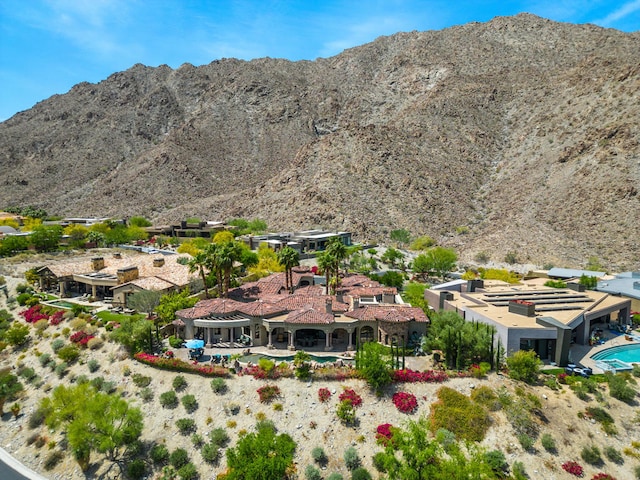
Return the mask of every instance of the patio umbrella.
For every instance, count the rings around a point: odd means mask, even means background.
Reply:
[[[194,339],[192,339],[187,341],[186,340],[185,344],[187,348],[192,349],[203,348],[204,346],[204,340]]]

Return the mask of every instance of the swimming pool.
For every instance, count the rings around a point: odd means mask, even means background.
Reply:
[[[591,356],[592,360],[618,360],[627,363],[640,363],[640,343],[634,343],[632,344],[617,346],[605,349]]]
[[[66,301],[60,300],[52,300],[54,301],[49,301],[44,304],[65,309],[72,309],[75,304]]]
[[[248,355],[245,355],[238,359],[240,362],[247,363],[247,362],[258,363],[260,358],[266,358],[275,362],[284,362],[293,361],[295,355],[279,356],[274,356],[266,354],[252,354]],[[332,363],[339,359],[342,359],[344,363],[349,363],[353,362],[353,359],[346,359],[341,357],[333,356],[317,356],[310,354],[311,360],[320,363]]]

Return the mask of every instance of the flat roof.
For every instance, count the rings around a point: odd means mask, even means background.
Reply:
[[[617,295],[623,295],[623,296],[640,300],[640,272],[625,272],[615,276],[615,278],[601,281],[598,282],[596,289],[599,291]]]
[[[561,268],[553,267],[548,272],[548,276],[550,277],[567,278],[565,279],[580,277],[584,275],[592,277],[600,278],[606,275],[606,272],[593,271],[587,270],[573,269],[565,268]]]

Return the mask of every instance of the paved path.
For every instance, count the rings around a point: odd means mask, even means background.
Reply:
[[[5,480],[47,480],[46,478],[23,465],[2,448],[0,448],[0,479]]]

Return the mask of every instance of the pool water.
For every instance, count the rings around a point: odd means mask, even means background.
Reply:
[[[640,363],[640,344],[635,343],[633,344],[618,346],[606,349],[595,354],[591,358],[594,360],[611,360],[615,359],[627,363]]]
[[[239,357],[239,361],[244,363],[251,362],[257,364],[260,358],[266,358],[275,362],[283,362],[294,361],[294,355],[282,356],[273,356],[265,354],[251,354],[249,355],[245,355],[240,358]],[[311,360],[319,363],[332,363],[342,357],[332,356],[317,356],[310,354]],[[348,363],[354,361],[351,359],[346,359],[342,358],[343,362]]]
[[[67,309],[69,309],[73,308],[74,304],[66,301],[60,300],[56,300],[52,301],[46,302],[46,304],[56,307]]]

